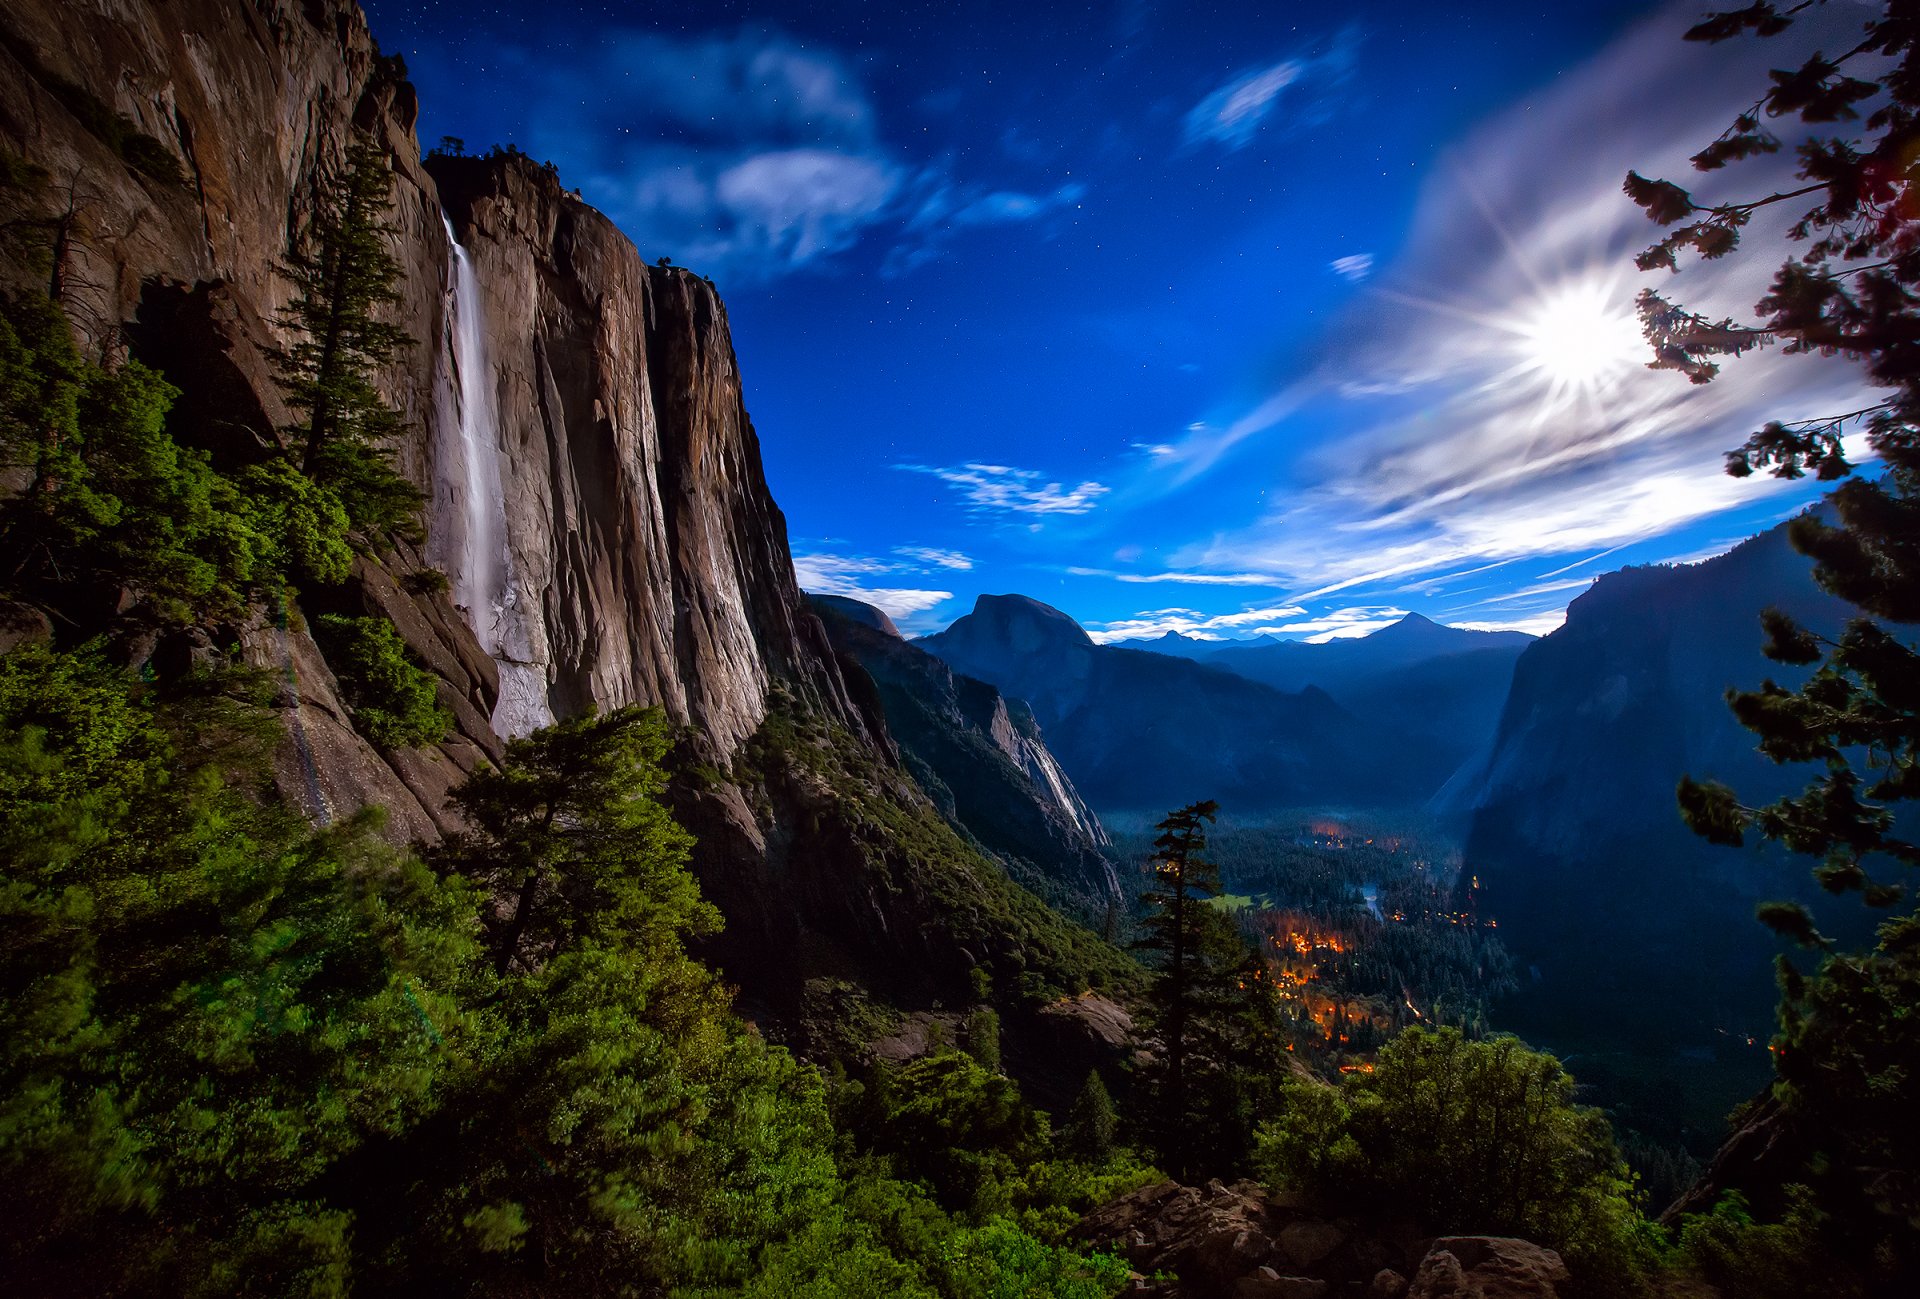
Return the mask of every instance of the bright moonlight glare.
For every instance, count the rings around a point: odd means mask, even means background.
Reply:
[[[1593,391],[1646,359],[1648,348],[1632,308],[1617,300],[1611,284],[1578,281],[1548,292],[1514,327],[1524,369],[1536,372],[1556,389],[1564,391]]]

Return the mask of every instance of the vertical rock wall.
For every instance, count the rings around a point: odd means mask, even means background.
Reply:
[[[605,217],[564,194],[554,176],[521,158],[451,161],[437,179],[419,161],[413,93],[394,64],[380,58],[358,7],[346,0],[11,0],[0,18],[0,148],[42,169],[43,184],[0,192],[5,217],[44,222],[71,213],[67,309],[96,352],[149,359],[184,390],[175,422],[183,436],[226,456],[261,455],[288,417],[268,362],[289,288],[277,265],[313,220],[315,179],[337,165],[357,129],[385,145],[395,174],[395,253],[402,269],[400,321],[414,340],[382,378],[410,431],[398,461],[428,493],[438,472],[430,430],[443,413],[449,252],[441,196],[471,254],[484,301],[499,406],[509,544],[528,608],[521,653],[544,678],[554,712],[657,703],[723,762],[758,728],[777,679],[828,716],[862,731],[836,663],[794,583],[782,517],[768,495],[722,308],[710,285],[685,271],[650,268]],[[264,614],[245,639],[251,658],[284,674],[290,731],[281,783],[322,820],[371,801],[390,808],[396,837],[430,837],[445,826],[443,792],[498,742],[485,722],[499,691],[498,673],[445,596],[394,579],[422,562],[409,552],[362,566],[354,600],[393,619],[418,654],[439,672],[462,733],[437,752],[378,755],[357,737],[299,614]],[[132,165],[97,126],[101,109],[158,143],[179,164],[179,182]],[[16,260],[0,270],[8,288],[44,288],[46,270]]]

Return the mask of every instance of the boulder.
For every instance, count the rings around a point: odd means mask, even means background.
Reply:
[[[1512,1237],[1463,1236],[1436,1238],[1428,1250],[1409,1289],[1407,1299],[1558,1299],[1559,1287],[1571,1278],[1558,1252]]]
[[[1408,1291],[1409,1283],[1406,1277],[1391,1268],[1382,1268],[1374,1275],[1367,1292],[1369,1299],[1401,1299]]]
[[[1280,1275],[1272,1267],[1261,1267],[1254,1274],[1240,1278],[1231,1292],[1232,1299],[1321,1299],[1330,1289],[1328,1282],[1313,1278]]]

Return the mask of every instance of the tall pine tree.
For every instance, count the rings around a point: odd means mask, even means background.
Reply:
[[[296,291],[282,319],[299,336],[277,357],[290,404],[305,417],[292,430],[294,445],[287,448],[302,473],[335,494],[355,529],[411,529],[420,504],[419,494],[391,465],[389,446],[401,429],[400,417],[378,390],[374,377],[412,338],[384,316],[398,300],[399,267],[388,247],[396,231],[389,218],[393,182],[385,151],[363,136],[350,144],[340,171],[319,181],[310,237],[290,252],[284,269]]]
[[[1789,236],[1800,244],[1780,266],[1752,321],[1711,320],[1646,291],[1640,309],[1659,367],[1677,370],[1697,384],[1715,380],[1719,361],[1767,344],[1854,360],[1875,394],[1856,409],[1765,426],[1728,457],[1729,473],[1844,481],[1828,498],[1833,522],[1809,515],[1794,521],[1790,535],[1824,588],[1861,610],[1837,640],[1815,634],[1776,611],[1765,615],[1766,653],[1777,662],[1814,670],[1802,686],[1729,692],[1731,707],[1774,761],[1820,764],[1803,792],[1755,807],[1721,784],[1682,781],[1678,800],[1691,826],[1711,840],[1738,846],[1750,833],[1820,859],[1814,874],[1824,889],[1891,912],[1870,951],[1842,952],[1797,904],[1764,905],[1760,919],[1823,956],[1811,978],[1784,960],[1775,1096],[1808,1155],[1790,1175],[1814,1187],[1826,1248],[1871,1291],[1890,1277],[1920,1273],[1920,1142],[1910,1118],[1920,1106],[1920,929],[1905,872],[1920,863],[1908,801],[1920,796],[1920,657],[1911,628],[1920,618],[1920,151],[1920,15],[1910,3],[1887,3],[1838,54],[1816,51],[1771,75],[1772,85],[1692,161],[1704,173],[1783,147],[1767,123],[1784,119],[1838,131],[1799,144],[1799,184],[1755,197],[1702,203],[1680,184],[1629,174],[1626,192],[1670,232],[1638,259],[1643,269],[1679,270],[1683,252],[1711,260],[1734,253],[1756,211],[1811,199]],[[1765,2],[1710,16],[1687,33],[1695,41],[1781,36],[1819,0],[1782,7]],[[1858,429],[1880,464],[1878,475],[1858,475],[1842,439]]]
[[[1170,1171],[1180,1178],[1227,1172],[1244,1162],[1260,1112],[1260,1092],[1272,1084],[1281,1044],[1277,1013],[1258,955],[1215,901],[1222,889],[1218,867],[1204,857],[1207,827],[1217,815],[1217,804],[1207,800],[1174,811],[1157,826],[1153,885],[1141,898],[1147,909],[1135,947],[1149,954],[1158,971],[1151,990],[1152,1030],[1158,1046],[1152,1067],[1153,1112],[1148,1127]]]

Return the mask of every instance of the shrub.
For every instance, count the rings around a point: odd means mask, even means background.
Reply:
[[[1583,1283],[1626,1288],[1651,1259],[1630,1176],[1601,1111],[1574,1103],[1574,1082],[1554,1058],[1507,1037],[1472,1043],[1452,1028],[1410,1030],[1381,1050],[1373,1073],[1350,1074],[1339,1089],[1300,1080],[1286,1084],[1284,1116],[1260,1129],[1256,1159],[1265,1179],[1316,1195],[1337,1211],[1411,1216],[1438,1233],[1486,1233],[1519,1235],[1560,1250]]]
[[[356,727],[374,744],[391,749],[424,746],[444,738],[452,726],[452,714],[436,699],[435,678],[413,661],[393,624],[386,619],[325,615],[315,620],[319,638],[350,705]]]

